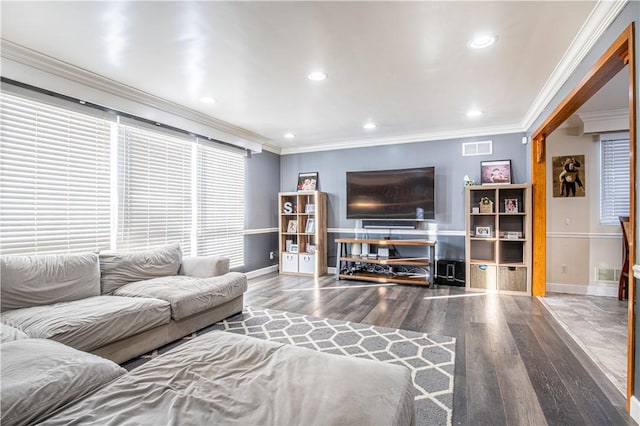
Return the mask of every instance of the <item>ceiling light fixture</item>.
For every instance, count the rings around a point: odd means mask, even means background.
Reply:
[[[469,41],[468,46],[474,49],[480,49],[485,48],[495,43],[497,36],[485,34],[476,37]]]
[[[217,101],[213,98],[208,96],[205,96],[200,99],[201,101],[202,102],[206,104],[215,104],[216,102]]]
[[[321,71],[313,71],[308,75],[308,79],[314,81],[321,81],[326,79],[327,78],[327,74]]]
[[[466,116],[472,118],[481,116],[484,113],[478,109],[473,108],[468,111],[467,110]]]
[[[283,137],[287,139],[291,139],[295,138],[295,134],[290,132],[283,134]]]
[[[363,126],[364,129],[369,130],[375,129],[377,127],[376,124],[370,121],[370,122],[365,123]]]

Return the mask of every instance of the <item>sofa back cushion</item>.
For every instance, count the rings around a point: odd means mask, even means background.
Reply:
[[[176,243],[153,249],[122,254],[112,253],[100,253],[100,266],[102,294],[110,294],[117,289],[126,284],[139,281],[160,277],[177,275],[182,259],[182,254],[180,246]]]
[[[82,254],[19,256],[0,256],[0,287],[1,307],[3,311],[13,309],[23,308],[76,300],[100,295],[100,272],[98,255],[94,253],[84,253]]]

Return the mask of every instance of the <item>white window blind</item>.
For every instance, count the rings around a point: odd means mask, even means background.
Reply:
[[[118,159],[118,219],[116,245],[117,251],[127,251],[136,249],[157,247],[168,243],[179,242],[184,255],[191,254],[191,166],[191,142],[179,138],[126,125],[119,125]]]
[[[198,208],[197,241],[197,249],[198,255],[208,255],[217,254],[226,256],[230,258],[231,267],[238,267],[244,265],[244,244],[243,240],[244,216],[244,157],[242,153],[227,150],[200,141],[197,150],[197,204]]]
[[[619,225],[619,216],[629,216],[630,179],[630,151],[628,139],[617,139],[607,140],[605,134],[601,138],[601,175],[600,220],[601,224]]]
[[[3,254],[53,254],[108,249],[110,241],[110,190],[109,121],[51,106],[5,93],[0,96],[0,249]]]

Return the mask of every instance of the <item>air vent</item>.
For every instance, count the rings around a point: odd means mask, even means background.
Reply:
[[[621,270],[617,268],[604,268],[596,267],[596,282],[605,282],[616,283],[619,281]]]
[[[467,156],[488,155],[492,154],[492,140],[487,141],[469,142],[462,144],[462,155]]]

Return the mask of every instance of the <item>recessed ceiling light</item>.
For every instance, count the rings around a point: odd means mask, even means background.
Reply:
[[[371,130],[376,128],[376,124],[372,122],[368,122],[363,125],[363,128],[367,130]]]
[[[209,104],[215,104],[216,102],[217,101],[213,98],[209,96],[205,96],[200,99],[202,103]]]
[[[283,134],[283,137],[287,139],[291,139],[295,138],[295,134],[290,132]]]
[[[493,44],[497,40],[497,36],[487,34],[483,34],[476,37],[471,40],[468,44],[469,47],[475,49],[480,49],[485,48]]]
[[[478,117],[482,115],[483,113],[479,109],[475,109],[475,108],[473,109],[469,109],[471,110],[467,111],[466,116],[469,117],[473,118],[474,117]]]
[[[313,71],[308,75],[308,79],[314,81],[321,81],[326,79],[327,78],[327,74],[321,71]]]

